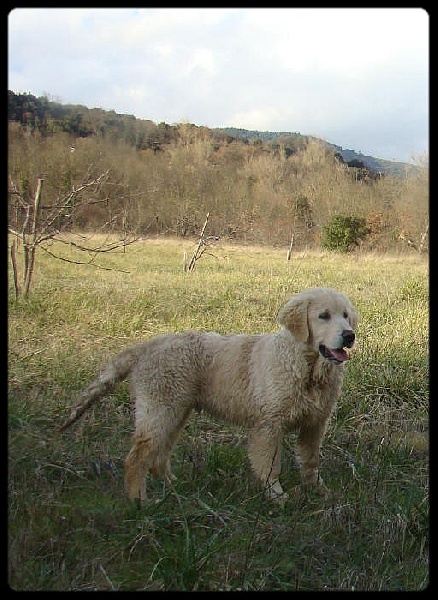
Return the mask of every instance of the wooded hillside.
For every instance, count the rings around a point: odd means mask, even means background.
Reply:
[[[257,138],[249,140],[231,136],[222,131],[186,123],[167,125],[99,109],[60,104],[26,94],[9,93],[9,222],[16,230],[25,227],[26,207],[32,205],[39,178],[44,180],[41,210],[47,213],[72,191],[82,188],[81,194],[73,194],[70,209],[51,225],[61,231],[72,229],[84,231],[99,230],[132,231],[140,235],[156,234],[186,236],[197,236],[209,212],[208,234],[242,243],[256,243],[288,246],[293,235],[295,248],[319,248],[325,227],[338,215],[361,218],[366,225],[367,233],[360,242],[360,247],[384,251],[403,248],[424,251],[428,248],[428,163],[424,157],[402,177],[377,174],[356,161],[345,162],[339,154],[319,140],[298,134],[267,141]],[[99,178],[103,173],[107,174],[96,188],[83,186],[84,182]]]

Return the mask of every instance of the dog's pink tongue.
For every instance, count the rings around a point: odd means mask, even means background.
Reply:
[[[338,361],[343,362],[349,359],[349,357],[347,353],[344,349],[340,348],[342,349],[332,349],[330,350],[332,354]]]

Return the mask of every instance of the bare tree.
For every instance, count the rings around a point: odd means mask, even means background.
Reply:
[[[415,250],[420,253],[426,252],[429,246],[428,242],[429,236],[429,222],[425,222],[424,230],[419,236],[418,241],[415,241],[409,233],[402,229],[399,233],[399,238],[408,244],[407,245]]]
[[[218,236],[205,236],[205,232],[209,219],[210,213],[208,212],[206,216],[206,219],[202,228],[197,246],[188,265],[186,263],[186,255],[184,255],[184,260],[183,267],[186,272],[190,272],[194,271],[197,262],[207,250],[210,244],[219,240]]]
[[[106,242],[98,247],[91,247],[85,243],[78,244],[72,241],[62,239],[61,234],[71,230],[77,216],[84,208],[93,204],[99,204],[108,205],[108,196],[104,190],[109,178],[109,170],[95,176],[91,175],[91,171],[87,172],[79,185],[75,186],[46,205],[42,201],[44,179],[38,178],[34,197],[29,197],[25,194],[20,192],[14,181],[10,181],[10,209],[8,230],[13,238],[10,249],[16,297],[28,297],[31,286],[37,249],[42,249],[57,258],[78,264],[87,264],[94,263],[97,253],[110,251],[127,245],[136,241],[137,237],[125,231],[121,240],[114,242]],[[74,261],[57,256],[49,250],[47,243],[51,240],[58,240],[92,254],[91,260],[83,261]],[[16,253],[21,243],[23,249],[21,277]],[[114,215],[105,223],[106,227],[116,220],[121,215]]]

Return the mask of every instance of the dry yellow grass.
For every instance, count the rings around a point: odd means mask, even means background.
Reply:
[[[428,261],[418,255],[341,255],[300,251],[286,261],[287,248],[240,247],[220,244],[211,247],[212,256],[205,253],[190,275],[183,271],[183,254],[193,252],[196,242],[173,239],[144,240],[119,253],[101,255],[98,262],[109,270],[57,261],[43,253],[37,259],[34,284],[30,299],[15,301],[11,280],[8,316],[9,444],[9,583],[14,589],[53,590],[172,590],[417,590],[428,583],[428,318]],[[97,407],[69,434],[58,438],[54,432],[79,392],[108,356],[130,343],[164,331],[194,328],[222,331],[273,331],[277,310],[290,294],[312,285],[330,285],[348,293],[359,310],[358,349],[348,364],[344,391],[322,451],[322,468],[334,494],[328,499],[295,495],[283,511],[267,506],[247,482],[243,433],[201,416],[189,423],[175,455],[175,471],[179,479],[172,491],[148,482],[151,504],[136,512],[123,495],[123,458],[128,450],[132,425],[128,393],[124,386]],[[299,482],[291,446],[284,451],[284,487],[291,489]],[[50,250],[62,250],[69,260],[84,259],[74,249],[54,244]]]

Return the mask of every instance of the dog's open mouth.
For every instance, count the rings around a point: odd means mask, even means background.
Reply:
[[[330,349],[321,343],[319,346],[319,350],[322,356],[328,360],[337,364],[341,364],[349,359],[349,355],[344,348]]]

